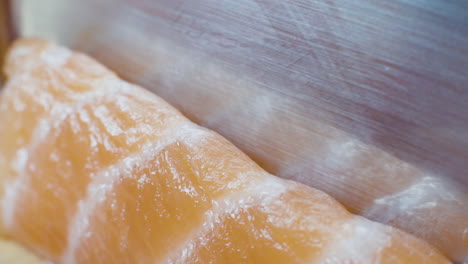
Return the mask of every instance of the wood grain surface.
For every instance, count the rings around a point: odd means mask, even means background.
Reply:
[[[13,22],[11,10],[11,0],[0,0],[0,61],[3,62],[5,53],[7,50],[10,44],[13,40],[15,36],[15,31],[13,27]],[[0,82],[3,81],[3,72],[0,75]]]

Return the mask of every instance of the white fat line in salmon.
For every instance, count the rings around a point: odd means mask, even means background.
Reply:
[[[108,194],[114,187],[115,182],[128,175],[132,175],[132,169],[135,165],[148,163],[150,159],[170,145],[179,141],[198,141],[212,133],[205,129],[199,127],[189,121],[183,121],[167,130],[162,138],[159,138],[144,147],[139,151],[100,171],[93,177],[88,185],[87,190],[86,197],[78,202],[77,211],[68,228],[68,245],[62,257],[62,262],[73,264],[75,252],[87,230],[90,216],[94,213],[96,207],[106,200]]]
[[[14,177],[5,177],[4,192],[4,196],[2,200],[2,212],[4,225],[8,228],[11,228],[14,218],[14,214],[17,207],[16,202],[19,191],[28,182],[29,178],[25,171],[28,164],[29,154],[41,146],[49,134],[53,129],[58,127],[71,115],[79,112],[84,107],[112,94],[127,92],[131,91],[131,87],[125,86],[115,80],[106,79],[100,81],[103,88],[94,90],[78,95],[74,104],[66,103],[56,103],[53,107],[48,115],[40,120],[34,130],[29,144],[17,151],[15,158],[12,162],[12,167],[17,173],[17,178],[11,179]]]
[[[187,259],[197,252],[197,248],[202,244],[200,240],[208,234],[214,231],[217,223],[221,223],[225,217],[237,211],[241,210],[264,203],[269,204],[275,201],[279,200],[280,196],[289,190],[289,186],[282,180],[265,172],[265,177],[261,177],[256,184],[252,184],[244,189],[230,195],[225,195],[213,201],[212,207],[205,212],[201,225],[190,233],[187,238],[179,247],[168,254],[163,261],[170,264],[181,264],[186,263]]]
[[[21,60],[22,57],[27,56],[36,52],[34,48],[23,46],[19,47],[15,47],[11,52],[8,57],[20,59],[21,67],[22,71],[26,71],[40,67],[43,67],[44,61],[47,66],[54,68],[59,68],[64,66],[73,55],[73,54],[69,49],[55,45],[56,44],[50,44],[47,48],[40,53],[40,59],[36,60],[26,59],[28,60]],[[9,72],[6,73],[9,75]]]
[[[317,263],[326,264],[355,263],[369,264],[381,262],[381,251],[391,245],[391,232],[394,231],[391,227],[370,221],[359,216],[354,216],[342,224],[341,230],[337,230],[335,234],[334,242],[330,244],[323,256]]]

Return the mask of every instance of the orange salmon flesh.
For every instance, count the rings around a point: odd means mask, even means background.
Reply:
[[[270,175],[228,141],[216,133],[196,125],[159,97],[137,86],[119,79],[117,75],[87,56],[39,39],[22,39],[14,43],[8,55],[4,71],[8,80],[0,96],[0,232],[10,237],[43,258],[58,263],[341,263],[450,263],[442,254],[425,242],[399,230],[351,214],[333,198],[318,190]]]

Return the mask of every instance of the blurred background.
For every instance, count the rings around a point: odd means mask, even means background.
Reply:
[[[143,86],[164,98],[197,123],[215,130],[230,140],[271,173],[281,177],[298,181],[329,193],[353,212],[400,228],[424,239],[438,247],[455,261],[468,263],[468,0],[403,0],[383,1],[361,0],[287,1],[281,0],[115,0],[24,0],[10,1],[2,0],[0,46],[2,52],[11,40],[20,36],[37,36],[50,39],[90,54],[128,80]]]

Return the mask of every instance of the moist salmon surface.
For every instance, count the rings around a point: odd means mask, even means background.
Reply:
[[[12,238],[43,258],[58,263],[450,263],[443,255],[427,243],[401,231],[351,214],[333,198],[318,190],[270,175],[228,141],[216,133],[193,123],[159,97],[137,86],[123,81],[114,73],[87,56],[39,39],[21,39],[14,44],[9,53],[4,70],[8,79],[0,98],[0,232]]]

